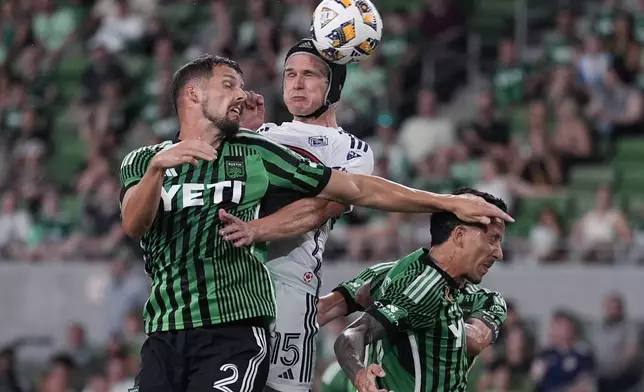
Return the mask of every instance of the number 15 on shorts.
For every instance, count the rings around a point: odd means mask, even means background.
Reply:
[[[300,361],[301,354],[297,344],[302,334],[300,333],[285,333],[275,332],[274,343],[274,349],[271,358],[271,364],[274,365],[278,364],[278,360],[283,366],[292,367]]]

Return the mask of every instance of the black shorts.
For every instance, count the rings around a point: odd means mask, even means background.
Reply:
[[[237,323],[180,331],[151,333],[144,343],[141,350],[141,368],[136,378],[134,391],[143,392],[259,392],[265,387],[269,366],[268,343],[268,328]]]

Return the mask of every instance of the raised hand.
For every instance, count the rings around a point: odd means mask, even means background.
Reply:
[[[463,221],[472,223],[489,224],[493,218],[498,218],[507,222],[514,222],[514,220],[511,216],[492,204],[486,202],[483,198],[472,195],[465,194],[463,195],[455,195],[451,196],[451,201],[448,210],[455,214],[460,219]]]
[[[196,167],[199,164],[197,159],[202,159],[208,161],[212,161],[216,159],[217,153],[213,147],[207,143],[200,140],[186,140],[173,145],[157,153],[152,159],[149,166],[154,169],[163,169],[172,168],[183,164],[188,163]]]
[[[240,127],[246,128],[255,131],[264,123],[265,113],[264,99],[263,96],[252,91],[246,91],[247,96],[243,106],[240,124]]]

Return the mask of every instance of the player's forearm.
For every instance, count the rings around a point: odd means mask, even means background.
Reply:
[[[345,206],[341,204],[327,200],[318,198],[308,198],[296,201],[282,208],[273,214],[249,223],[252,229],[256,231],[255,241],[259,242],[272,241],[288,238],[292,238],[318,228],[330,219],[339,215],[345,210]]]
[[[465,324],[466,340],[468,353],[475,356],[479,354],[492,343],[492,332],[482,321],[475,319],[468,319]]]
[[[318,325],[321,327],[333,320],[342,317],[347,314],[348,310],[347,304],[343,296],[335,291],[325,296],[320,297],[317,307],[318,313]]]
[[[430,213],[442,210],[449,210],[451,195],[443,195],[419,190],[407,187],[401,185],[379,177],[356,174],[347,174],[334,171],[328,184],[319,197],[328,198],[342,203],[362,206],[385,211],[417,213]]]
[[[343,331],[337,339],[334,345],[334,350],[338,363],[355,386],[357,372],[365,368],[364,363],[365,352],[367,344],[371,344],[384,338],[386,334],[384,327],[374,317],[365,312],[360,318]]]
[[[339,364],[351,382],[355,385],[356,375],[361,369],[365,368],[363,363],[366,349],[365,338],[365,331],[355,328],[349,327],[337,338],[334,347],[334,351]]]
[[[138,184],[127,191],[122,206],[122,227],[125,233],[131,237],[139,237],[146,233],[152,225],[156,216],[161,198],[161,194],[164,172],[160,170],[149,168]]]

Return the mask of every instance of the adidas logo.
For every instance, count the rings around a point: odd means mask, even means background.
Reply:
[[[178,176],[176,169],[172,168],[168,169],[166,169],[165,174],[166,177],[174,177]]]
[[[313,48],[312,44],[308,41],[303,42],[300,46],[300,48],[313,49]]]
[[[292,370],[290,368],[282,374],[278,376],[278,378],[283,379],[290,380],[294,380],[294,376]]]

